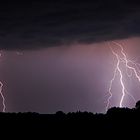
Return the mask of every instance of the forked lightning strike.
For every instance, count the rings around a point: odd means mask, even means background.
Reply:
[[[123,107],[123,102],[126,95],[128,95],[136,102],[135,98],[128,92],[125,86],[123,74],[120,64],[122,64],[123,63],[126,68],[126,73],[128,77],[132,77],[132,72],[140,83],[140,71],[138,67],[139,64],[133,61],[128,59],[126,54],[122,45],[114,41],[112,41],[112,43],[120,48],[120,54],[119,54],[113,50],[113,48],[109,43],[110,49],[112,53],[115,57],[117,60],[116,66],[113,74],[113,77],[110,82],[109,89],[109,96],[107,101],[106,110],[107,111],[110,106],[110,101],[113,95],[112,91],[112,87],[113,83],[114,82],[118,72],[119,74],[119,80],[121,87],[121,95],[122,93],[119,103],[119,107]],[[127,70],[130,70],[131,74],[128,74]]]

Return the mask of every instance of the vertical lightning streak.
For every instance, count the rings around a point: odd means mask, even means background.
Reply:
[[[110,96],[109,96],[107,101],[108,101],[106,106],[106,110],[108,110],[110,103],[110,101],[113,95],[111,91],[112,89],[112,85],[114,81],[116,76],[117,76],[117,72],[118,72],[120,76],[120,81],[119,79],[122,89],[121,87],[122,95],[119,103],[119,107],[122,107],[123,105],[124,98],[127,93],[135,102],[136,102],[135,98],[126,90],[125,85],[123,81],[123,73],[120,67],[120,63],[124,63],[124,64],[126,68],[126,70],[127,76],[131,78],[132,74],[132,72],[133,72],[135,76],[138,80],[140,83],[140,72],[137,65],[139,65],[139,64],[134,62],[134,61],[128,59],[125,52],[124,51],[123,46],[120,44],[114,41],[111,42],[113,43],[117,46],[119,46],[121,50],[120,51],[120,52],[122,56],[121,56],[113,50],[111,46],[110,47],[110,43],[109,45],[111,50],[111,51],[116,58],[117,60],[116,68],[115,68],[112,80],[110,81],[109,92]],[[127,70],[131,70],[131,74],[128,74]],[[138,73],[137,71],[138,68]]]
[[[109,92],[109,96],[107,100],[106,112],[108,110],[110,103],[111,97],[112,99],[112,92],[111,91],[113,82],[114,82],[117,72],[117,66],[114,71],[113,77],[111,81],[110,80]]]
[[[2,99],[2,106],[3,104],[2,112],[5,112],[6,111],[5,98],[2,91],[3,89],[3,84],[0,80],[0,95]],[[0,52],[0,58],[2,56]]]
[[[2,101],[3,107],[2,112],[5,112],[6,108],[4,95],[3,95],[2,91],[3,87],[3,84],[0,80],[0,96],[2,97]]]
[[[108,102],[109,105],[110,101],[109,100],[111,99],[112,95],[111,90],[112,88],[112,84],[115,79],[115,78],[117,74],[117,70],[119,72],[120,78],[120,83],[122,87],[122,94],[119,106],[122,107],[123,99],[124,101],[125,91],[125,87],[123,81],[123,77],[122,72],[120,68],[120,59],[118,54],[114,52],[112,48],[110,47],[113,54],[116,56],[117,60],[116,68],[115,69],[113,79],[112,78],[111,83],[109,89],[109,93],[111,93],[110,95],[111,95],[108,99],[109,99]],[[109,106],[107,105],[107,106],[106,110]]]

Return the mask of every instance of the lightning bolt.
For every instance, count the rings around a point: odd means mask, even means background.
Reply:
[[[2,112],[5,112],[6,111],[5,98],[2,91],[3,89],[3,84],[1,80],[0,83],[0,95],[2,99],[2,106],[3,104]],[[2,56],[0,52],[0,58]]]
[[[139,83],[140,81],[140,71],[138,66],[140,65],[140,64],[137,63],[127,58],[127,54],[126,54],[122,45],[114,41],[111,42],[120,48],[120,54],[114,51],[111,45],[110,44],[109,42],[109,46],[112,53],[115,57],[117,61],[115,69],[113,73],[113,77],[110,82],[108,93],[109,93],[109,96],[107,100],[106,111],[107,111],[110,106],[110,101],[113,95],[112,91],[112,87],[113,83],[114,82],[117,75],[119,72],[119,80],[121,87],[121,94],[122,92],[121,98],[119,102],[119,107],[123,107],[123,102],[126,95],[129,95],[134,101],[135,102],[136,102],[135,98],[128,92],[125,86],[123,72],[122,72],[120,64],[122,64],[123,63],[126,69],[126,72],[127,76],[131,78],[132,76],[132,74],[134,74],[138,81]],[[131,74],[128,74],[128,70],[130,70]]]
[[[5,102],[5,98],[2,92],[3,86],[3,84],[0,80],[0,96],[2,97],[2,101],[3,107],[2,112],[5,112],[6,108]]]

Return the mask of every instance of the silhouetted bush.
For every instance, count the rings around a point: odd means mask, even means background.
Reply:
[[[140,101],[138,101],[135,106],[136,109],[139,110],[140,110]]]

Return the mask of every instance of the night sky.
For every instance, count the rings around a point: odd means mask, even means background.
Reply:
[[[29,1],[28,3],[24,2],[0,2],[0,50],[1,55],[0,60],[0,79],[3,83],[3,91],[6,101],[7,112],[20,112],[33,111],[41,113],[53,113],[59,110],[66,112],[81,110],[82,111],[101,112],[105,112],[106,101],[108,97],[108,93],[109,83],[113,75],[116,61],[111,52],[108,43],[114,40],[122,44],[130,59],[134,60],[138,63],[140,63],[140,3],[127,0],[97,0],[91,1],[75,0],[48,0],[47,2]],[[140,84],[133,78],[129,80],[126,77],[125,81],[126,85],[133,96],[138,100],[140,99]],[[118,102],[120,98],[120,88],[117,79],[113,88],[114,95],[111,101],[111,106],[118,106]],[[124,101],[124,106],[129,107],[134,107],[135,103],[130,98],[126,97]],[[2,101],[0,98],[0,109],[2,109]],[[114,48],[117,46],[111,46]]]

